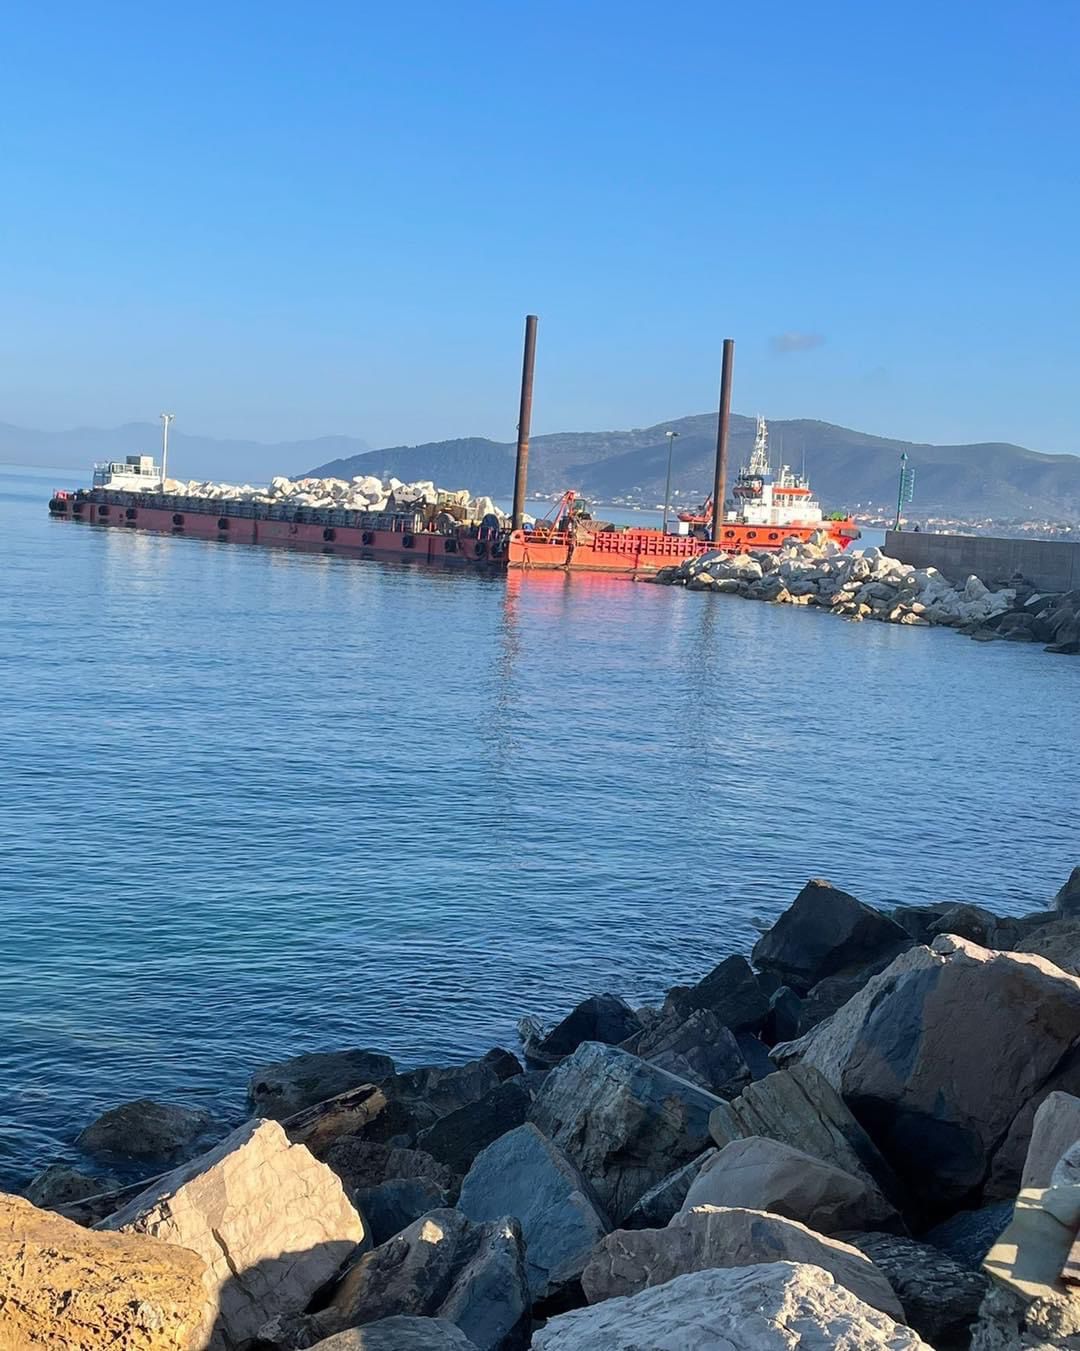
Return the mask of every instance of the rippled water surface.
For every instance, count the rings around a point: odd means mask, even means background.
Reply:
[[[961,897],[1009,911],[1042,905],[1078,860],[1076,742],[1080,663],[1014,644],[976,645],[947,631],[845,624],[823,613],[593,577],[473,575],[148,535],[49,521],[45,503],[59,475],[0,470],[0,594],[4,614],[0,749],[0,1181],[21,1182],[103,1108],[143,1094],[202,1104],[235,1118],[251,1068],[302,1049],[382,1047],[407,1064],[458,1059],[512,1039],[518,1014],[556,1015],[587,992],[609,988],[640,1001],[748,946],[810,876],[825,875],[871,903]]]

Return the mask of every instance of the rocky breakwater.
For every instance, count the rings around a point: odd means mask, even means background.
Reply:
[[[824,881],[809,882],[747,957],[730,955],[654,1004],[635,1007],[609,992],[588,997],[550,1030],[525,1021],[523,1060],[501,1047],[468,1064],[399,1070],[385,1054],[363,1048],[303,1055],[255,1070],[249,1086],[252,1119],[206,1149],[207,1124],[196,1112],[143,1101],[106,1114],[82,1139],[98,1158],[150,1168],[151,1150],[174,1159],[171,1170],[134,1186],[71,1199],[95,1180],[53,1167],[31,1183],[29,1199],[0,1196],[0,1345],[7,1351],[307,1351],[627,1351],[631,1348],[1000,1351],[1007,1347],[1074,1348],[1080,1335],[1080,1090],[1080,868],[1044,912],[1018,917],[956,902],[878,910]]]
[[[509,520],[488,496],[473,496],[468,490],[447,490],[438,488],[431,480],[405,483],[393,477],[385,481],[375,476],[357,476],[350,479],[308,477],[295,480],[276,475],[267,486],[239,485],[222,482],[169,480],[166,486],[169,494],[210,501],[248,502],[273,507],[333,509],[380,513],[426,508],[443,510],[456,519],[479,521],[486,516],[494,516],[503,524]]]
[[[953,584],[934,568],[918,568],[889,557],[877,548],[844,552],[822,532],[817,532],[808,542],[792,540],[777,551],[733,555],[714,550],[657,573],[656,582],[737,595],[747,599],[799,605],[816,605],[852,622],[870,619],[907,626],[949,626],[979,641],[1040,642],[1052,653],[1080,654],[1080,592],[1042,594],[1021,576],[990,585],[971,575],[961,584]]]

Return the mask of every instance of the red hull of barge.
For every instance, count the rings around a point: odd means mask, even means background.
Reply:
[[[368,530],[352,527],[231,515],[226,511],[220,516],[205,512],[175,512],[170,508],[140,506],[126,507],[82,498],[80,511],[74,508],[79,499],[55,497],[49,506],[53,516],[97,525],[116,526],[225,542],[314,549],[327,553],[342,551],[362,557],[479,566],[505,566],[506,562],[489,542],[462,533],[450,535],[426,531]]]
[[[615,577],[646,578],[713,549],[712,542],[688,536],[667,535],[656,529],[563,532],[515,531],[495,539],[479,539],[465,527],[453,534],[421,530],[363,529],[359,527],[277,519],[201,511],[175,511],[171,508],[97,501],[93,497],[57,494],[49,504],[53,516],[98,525],[116,526],[219,541],[354,554],[362,558],[531,570],[604,573]],[[806,540],[822,528],[844,549],[860,534],[851,520],[814,526],[771,528],[725,525],[721,549],[730,553],[778,549],[791,537]]]
[[[602,572],[631,577],[647,577],[718,547],[726,553],[779,550],[788,539],[807,540],[821,530],[842,548],[846,548],[861,534],[850,519],[800,527],[757,527],[734,524],[724,526],[721,545],[689,536],[666,535],[657,530],[601,531],[542,535],[533,532],[515,531],[510,535],[507,556],[509,568]]]

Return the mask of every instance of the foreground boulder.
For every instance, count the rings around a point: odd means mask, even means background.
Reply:
[[[7,1351],[54,1348],[58,1351],[201,1351],[207,1297],[203,1282],[204,1264],[195,1253],[141,1236],[95,1233],[51,1213],[36,1209],[26,1200],[0,1193],[0,1345]]]
[[[928,1212],[956,1205],[979,1192],[990,1171],[996,1152],[1019,1113],[1049,1080],[1080,1034],[1080,981],[1033,955],[989,951],[961,939],[942,935],[929,948],[919,947],[899,957],[826,1023],[773,1053],[784,1064],[799,1063],[817,1068],[833,1084]]]
[[[841,1234],[843,1240],[865,1254],[888,1281],[901,1303],[908,1323],[938,1351],[966,1347],[972,1326],[990,1283],[982,1273],[970,1270],[930,1245],[892,1234],[879,1232]]]
[[[750,1137],[727,1144],[704,1165],[691,1184],[681,1210],[686,1212],[703,1205],[759,1209],[803,1223],[819,1233],[830,1234],[842,1229],[862,1228],[873,1223],[872,1217],[880,1214],[880,1194],[862,1180],[788,1145],[763,1137]]]
[[[716,1107],[710,1117],[710,1132],[714,1141],[722,1147],[736,1140],[758,1135],[779,1141],[810,1155],[851,1176],[861,1179],[867,1185],[872,1204],[865,1221],[879,1228],[894,1228],[898,1217],[891,1198],[899,1193],[896,1178],[870,1139],[835,1090],[818,1070],[798,1063],[790,1069],[774,1073],[747,1088],[739,1098]]]
[[[634,1231],[618,1230],[599,1243],[583,1274],[582,1286],[590,1305],[615,1297],[631,1295],[689,1272],[715,1268],[743,1267],[778,1261],[801,1262],[824,1269],[862,1301],[902,1322],[902,1308],[889,1284],[866,1256],[844,1243],[816,1234],[804,1225],[760,1210],[708,1206],[680,1214],[666,1228]]]
[[[202,1331],[208,1351],[231,1351],[256,1335],[262,1324],[277,1314],[302,1310],[315,1292],[332,1277],[365,1237],[361,1219],[347,1199],[337,1176],[301,1146],[291,1145],[279,1123],[263,1121],[246,1123],[208,1153],[165,1176],[102,1224],[106,1230],[150,1236],[196,1253],[205,1261],[206,1317]]]
[[[711,1269],[690,1273],[625,1298],[616,1298],[551,1319],[532,1341],[536,1351],[730,1351],[883,1351],[931,1351],[917,1334],[863,1302],[819,1267],[785,1262],[730,1269]]]
[[[209,1113],[203,1110],[142,1099],[119,1106],[104,1113],[81,1132],[76,1141],[77,1145],[89,1154],[120,1156],[133,1159],[166,1161],[175,1160],[189,1152],[210,1121]]]
[[[609,1227],[579,1172],[560,1150],[532,1124],[526,1124],[497,1140],[479,1155],[462,1185],[458,1209],[471,1220],[483,1222],[511,1214],[519,1221],[526,1246],[526,1270],[532,1302],[551,1298],[578,1279],[593,1248]]]
[[[709,1113],[722,1101],[706,1091],[621,1050],[596,1043],[585,1043],[547,1077],[534,1103],[529,1119],[563,1150],[580,1171],[612,1223],[619,1224],[642,1195],[675,1168],[699,1155],[709,1143]]]
[[[423,1217],[398,1236],[362,1256],[343,1276],[325,1307],[313,1314],[276,1318],[261,1329],[259,1343],[285,1351],[321,1345],[324,1339],[395,1317],[440,1318],[455,1324],[477,1351],[516,1351],[527,1344],[529,1299],[520,1229],[512,1219],[475,1225],[454,1209],[441,1209]]]
[[[789,988],[804,995],[817,983],[844,970],[890,959],[911,945],[911,937],[897,922],[822,879],[809,881],[789,908],[755,945],[752,956],[755,965],[761,970],[775,973]]]
[[[349,1049],[335,1052],[307,1053],[259,1068],[251,1076],[248,1088],[249,1101],[255,1116],[281,1120],[315,1104],[367,1083],[376,1083],[395,1074],[394,1060],[383,1053],[366,1049]]]

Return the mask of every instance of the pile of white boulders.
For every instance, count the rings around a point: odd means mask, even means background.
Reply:
[[[851,620],[873,619],[908,625],[979,625],[1011,608],[1017,593],[1011,589],[992,591],[977,577],[970,575],[961,587],[952,584],[934,568],[917,568],[889,557],[876,547],[847,553],[820,531],[807,542],[793,540],[777,551],[732,555],[717,551],[705,553],[658,574],[657,580],[702,589],[731,592],[753,599],[782,603],[818,605]]]
[[[170,493],[197,499],[252,502],[272,506],[378,512],[434,507],[449,511],[460,519],[475,521],[492,514],[504,521],[504,515],[489,497],[473,497],[468,490],[444,491],[428,480],[406,483],[392,477],[385,482],[376,476],[368,475],[350,479],[310,477],[292,480],[284,476],[274,477],[268,486],[238,485],[209,481],[169,481],[167,486]]]

